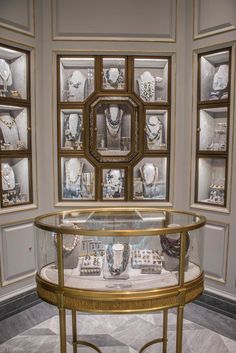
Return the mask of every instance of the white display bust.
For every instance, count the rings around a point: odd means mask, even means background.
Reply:
[[[7,163],[3,163],[1,164],[2,180],[2,189],[3,191],[7,191],[15,189],[15,176],[13,168]]]
[[[83,101],[85,98],[85,87],[87,79],[84,75],[80,70],[74,70],[69,79],[68,86],[69,96],[68,100],[71,101]]]

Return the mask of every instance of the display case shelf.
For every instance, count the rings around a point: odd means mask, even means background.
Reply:
[[[169,193],[171,110],[171,71],[171,57],[144,57],[101,55],[88,56],[74,55],[57,55],[57,62],[58,79],[57,84],[58,99],[57,103],[58,121],[58,196],[59,202],[76,202],[85,200],[112,201],[146,201],[169,202]],[[66,164],[70,161],[83,161],[83,166],[89,169],[86,173],[92,173],[93,185],[93,191],[88,193],[82,192],[81,180],[83,180],[83,173],[74,182],[74,188],[77,192],[68,192],[68,184],[66,180]],[[155,171],[152,192],[148,194],[144,184],[144,180],[139,180],[143,190],[142,195],[137,190],[132,192],[134,181],[137,189],[137,180],[142,178],[139,173],[142,168],[142,163],[146,165],[145,172],[149,172],[148,178],[152,178],[152,171],[148,170],[153,167]],[[151,82],[144,82],[144,90],[139,91],[138,87],[143,87],[142,79],[147,73],[151,75],[155,81]],[[83,82],[79,78],[72,85],[73,77],[83,73],[84,81],[83,96],[80,91]],[[154,82],[154,95],[144,98],[144,92],[151,92],[153,82]],[[71,89],[75,93],[72,100]],[[75,173],[79,174],[80,166]]]
[[[32,184],[32,164],[31,131],[31,106],[30,83],[30,52],[26,50],[21,49],[4,44],[0,44],[0,168],[1,172],[0,195],[1,208],[20,208],[20,206],[33,203]]]

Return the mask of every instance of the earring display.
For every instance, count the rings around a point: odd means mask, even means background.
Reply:
[[[94,90],[94,58],[74,58],[64,58],[64,57],[60,59],[60,100],[63,102],[83,102]]]
[[[29,202],[29,181],[28,177],[29,173],[29,163],[28,158],[11,158],[7,159],[1,159],[1,173],[2,195],[2,207],[6,207],[11,206],[22,204]]]
[[[227,121],[228,107],[222,107],[224,108],[219,107],[219,108],[200,109],[200,118],[199,141],[199,150],[202,151],[227,151]]]
[[[18,107],[6,106],[0,105],[0,149],[4,151],[13,150],[26,150],[28,147],[28,123],[27,110],[26,108]]]
[[[97,149],[102,156],[123,156],[127,155],[130,151],[131,147],[131,117],[132,111],[129,105],[124,103],[115,104],[103,103],[96,108],[97,141]]]
[[[102,85],[103,89],[108,90],[124,90],[126,84],[125,79],[126,75],[125,70],[126,61],[125,58],[103,58],[103,78]]]
[[[8,47],[0,46],[0,97],[14,98],[23,99],[27,99],[27,74],[26,53]]]
[[[61,112],[61,148],[67,150],[67,149],[72,150],[79,150],[83,149],[83,113],[81,109],[79,110],[75,110],[63,109]]]
[[[134,59],[134,85],[135,91],[140,97],[144,102],[167,102],[168,98],[168,59],[148,59],[142,58],[144,59]]]
[[[147,149],[150,150],[166,150],[167,148],[167,111],[146,110],[146,124],[145,128],[146,138]]]
[[[221,158],[199,158],[198,163],[198,201],[200,202],[209,203],[215,205],[225,205],[225,183],[226,163],[225,159]]]
[[[103,200],[124,200],[124,185],[125,181],[124,174],[125,174],[124,169],[103,169]]]
[[[155,200],[156,199],[166,199],[166,184],[167,162],[167,157],[161,157],[159,158],[155,157],[153,158],[145,158],[134,167],[133,196],[134,200],[145,199]]]
[[[201,95],[200,97],[201,101],[215,101],[219,100],[228,99],[229,93],[229,63],[230,53],[228,49],[223,51],[216,52],[209,54],[201,56]]]
[[[63,157],[61,160],[62,178],[62,189],[63,199],[68,199],[72,200],[81,199],[90,200],[94,199],[95,194],[94,177],[94,168],[86,159],[82,158],[67,158]]]

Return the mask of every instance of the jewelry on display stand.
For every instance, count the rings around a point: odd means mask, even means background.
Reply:
[[[0,85],[3,84],[3,90],[0,90],[0,96],[5,97],[8,91],[7,87],[12,85],[12,75],[11,70],[9,65],[5,60],[0,58]]]
[[[63,238],[63,243],[62,248],[64,260],[64,267],[67,269],[72,269],[77,267],[78,266],[79,258],[79,251],[78,247],[80,242],[80,236],[76,235],[65,235]],[[57,248],[57,234],[53,233],[53,239],[55,247],[56,250]],[[69,241],[69,237],[73,237],[73,241],[71,243],[71,238]],[[70,245],[65,245],[65,243],[67,243]],[[57,262],[57,258],[55,262],[56,264]]]
[[[106,175],[106,184],[104,185],[105,191],[105,197],[108,198],[118,198],[122,197],[123,181],[122,174],[120,169],[111,169],[113,170],[109,170]]]
[[[213,82],[212,86],[213,90],[210,94],[210,100],[227,99],[228,97],[228,84],[229,72],[229,68],[228,64],[223,64],[221,65],[220,65],[217,71],[214,75]]]
[[[82,118],[80,114],[78,113],[71,113],[65,120],[65,147],[77,147],[78,150],[80,147],[81,140],[82,126]]]
[[[156,149],[159,147],[162,142],[162,123],[158,117],[159,116],[154,115],[150,115],[147,119],[146,124],[146,132],[148,147],[150,149]]]
[[[116,244],[109,244],[106,246],[105,255],[105,265],[104,278],[109,279],[114,279],[115,276],[118,279],[128,279],[129,277],[128,270],[128,266],[130,255],[130,247],[128,243],[123,244],[119,243],[114,243]],[[108,273],[107,271],[108,268]]]
[[[84,75],[80,70],[75,70],[71,75],[69,78],[68,83],[68,101],[83,101],[85,98],[85,91],[87,83],[87,79]]]
[[[208,202],[211,203],[217,204],[221,204],[223,205],[224,203],[225,183],[224,181],[221,181],[217,183],[212,183],[209,187],[209,197]]]
[[[119,108],[119,106],[115,104],[111,104],[108,108],[104,110],[105,120],[106,124],[107,138],[107,148],[112,150],[116,149],[120,150],[121,148],[121,128],[123,119],[123,115],[124,111],[123,110]]]
[[[15,181],[15,176],[13,168],[7,163],[2,163],[1,167],[2,175],[2,189],[3,191],[7,191],[15,189],[16,184]]]
[[[25,143],[22,141],[20,139],[18,127],[14,118],[8,113],[3,113],[5,114],[0,114],[0,130],[2,133],[3,140],[0,146],[1,149],[8,150],[22,150],[26,149]]]
[[[158,84],[163,81],[163,78],[159,77],[157,77],[155,78],[149,71],[145,71],[138,77],[137,81],[139,90],[139,94],[141,98],[145,101],[150,102],[155,102],[156,100],[156,89]]]
[[[111,69],[107,69],[105,75],[105,84],[106,88],[121,89],[124,84],[124,76],[122,70],[119,68],[109,68]]]
[[[152,163],[145,163],[140,169],[140,173],[142,178],[143,184],[143,194],[145,198],[153,198],[158,196],[159,192],[158,187],[157,189],[158,173],[158,167],[154,166],[154,164]]]
[[[65,162],[65,179],[66,179],[65,184],[66,190],[79,195],[82,191],[82,178],[81,180],[84,163],[79,161],[78,158],[72,158]]]

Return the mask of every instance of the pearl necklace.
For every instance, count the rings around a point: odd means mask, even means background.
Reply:
[[[84,163],[79,162],[78,163],[76,158],[71,158],[66,164],[66,184],[68,189],[76,184],[81,177]]]
[[[80,236],[76,235],[73,236],[74,238],[71,246],[67,246],[63,244],[63,246],[62,246],[64,254],[68,256],[69,255],[70,255],[78,244],[80,240]],[[53,234],[53,238],[55,247],[57,247],[57,236],[54,232]]]
[[[109,108],[107,109],[105,109],[104,114],[106,118],[106,123],[107,129],[109,133],[112,137],[116,137],[118,134],[121,127],[122,120],[123,116],[123,110],[118,108],[117,113],[115,120],[112,119],[111,114]]]

